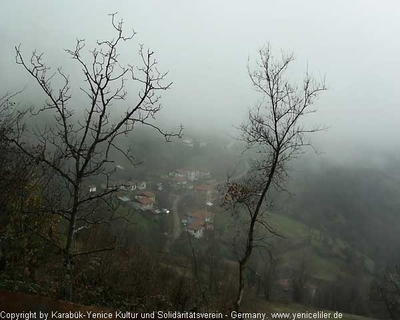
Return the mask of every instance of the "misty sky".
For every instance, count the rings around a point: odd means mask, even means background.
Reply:
[[[19,66],[15,64],[13,46],[22,43],[22,49],[28,57],[33,48],[45,52],[45,58],[54,66],[64,65],[67,71],[74,70],[68,56],[61,49],[74,47],[76,38],[86,38],[88,48],[92,47],[94,40],[106,38],[113,34],[107,13],[119,12],[119,17],[124,19],[126,31],[133,27],[137,33],[136,39],[123,47],[121,53],[126,61],[136,61],[139,42],[154,50],[161,69],[170,71],[169,80],[174,82],[172,89],[164,95],[161,119],[199,129],[212,127],[224,132],[244,118],[248,108],[254,105],[258,98],[251,86],[247,75],[246,66],[248,56],[254,57],[258,48],[269,40],[274,50],[294,51],[296,59],[293,74],[300,76],[308,64],[309,68],[317,78],[326,75],[329,91],[323,94],[318,102],[318,116],[313,120],[331,127],[314,139],[319,143],[324,142],[323,152],[336,152],[344,145],[351,146],[362,141],[364,150],[380,144],[393,149],[398,149],[400,115],[398,81],[400,71],[399,4],[395,1],[346,0],[336,1],[230,1],[226,0],[188,1],[138,1],[134,0],[118,1],[57,1],[51,0],[29,1],[4,1],[0,21],[0,73],[3,91],[14,90],[28,85],[28,92],[36,88],[34,83]]]

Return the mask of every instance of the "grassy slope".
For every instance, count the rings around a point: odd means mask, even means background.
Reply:
[[[284,265],[296,260],[303,256],[304,254],[308,254],[313,268],[313,277],[323,280],[333,281],[340,272],[341,267],[345,261],[345,256],[344,251],[350,246],[345,242],[340,239],[333,239],[328,235],[320,234],[319,230],[309,228],[304,224],[290,217],[276,214],[270,214],[270,223],[286,237],[293,244],[300,244],[296,249],[288,251],[281,255]],[[356,251],[356,254],[363,257],[365,266],[367,270],[372,271],[374,267],[374,261],[362,253]],[[310,248],[306,248],[300,245],[308,239]],[[322,250],[326,253],[321,255]]]

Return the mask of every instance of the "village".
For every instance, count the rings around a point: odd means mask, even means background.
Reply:
[[[180,235],[181,231],[185,231],[195,238],[199,239],[203,238],[205,234],[214,231],[214,214],[212,211],[213,201],[216,196],[215,188],[216,182],[212,178],[210,173],[207,169],[187,168],[185,169],[172,169],[164,175],[160,176],[157,181],[146,180],[122,179],[100,184],[100,190],[98,185],[94,184],[88,185],[88,192],[93,194],[110,190],[118,201],[131,208],[136,212],[156,223],[162,219],[168,218],[173,219],[171,234],[176,238]],[[195,209],[189,210],[178,210],[180,200],[188,196],[192,196]],[[120,171],[125,171],[125,167],[117,166]]]

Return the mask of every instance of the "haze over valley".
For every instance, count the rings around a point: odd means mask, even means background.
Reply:
[[[400,46],[397,36],[400,25],[397,13],[400,8],[395,1],[378,2],[367,0],[325,2],[317,1],[212,1],[192,2],[175,0],[166,2],[108,1],[29,2],[19,0],[6,2],[0,18],[0,77],[2,85],[0,96],[0,311],[14,312],[40,309],[107,310],[149,314],[158,310],[198,318],[210,313],[225,318],[291,317],[298,311],[305,317],[311,312],[343,313],[343,319],[400,319],[400,154],[399,149],[400,93],[397,89]]]

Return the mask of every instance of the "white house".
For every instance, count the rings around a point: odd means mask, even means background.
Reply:
[[[183,178],[186,177],[186,171],[181,169],[175,169],[177,170],[170,171],[168,175],[171,177],[179,177]]]
[[[118,180],[120,181],[111,182],[109,183],[108,188],[109,189],[116,189],[132,191],[138,190],[136,189],[142,190],[146,188],[146,182],[144,181],[139,182],[131,180],[126,181],[122,180]]]
[[[185,139],[182,141],[185,146],[189,147],[193,147],[194,145],[193,140],[189,139]]]
[[[152,192],[148,191],[144,191],[139,193],[135,196],[136,199],[145,198],[151,199],[154,203],[155,201],[155,194]]]
[[[154,201],[153,199],[145,197],[140,197],[142,198],[136,198],[133,203],[134,206],[144,211],[153,209]]]
[[[186,177],[174,176],[169,178],[169,183],[172,185],[179,186],[183,186],[187,184],[187,180]]]
[[[195,220],[188,225],[186,229],[189,234],[198,239],[202,238],[204,235],[204,225],[203,221]]]
[[[127,181],[123,183],[123,187],[124,186],[126,190],[133,191],[137,189],[137,183],[133,181]]]
[[[213,230],[214,228],[213,222],[214,220],[214,214],[210,212],[201,210],[191,213],[187,213],[187,220],[186,218],[187,224],[188,224],[186,229],[188,233],[197,238],[201,238],[204,234],[204,230]]]
[[[209,172],[205,170],[191,169],[175,169],[177,170],[170,171],[169,174],[170,177],[174,177],[185,178],[190,181],[196,181],[202,179],[206,179],[210,178],[210,174]]]
[[[146,181],[142,181],[140,182],[136,182],[137,186],[137,189],[142,190],[146,189],[147,186]]]

